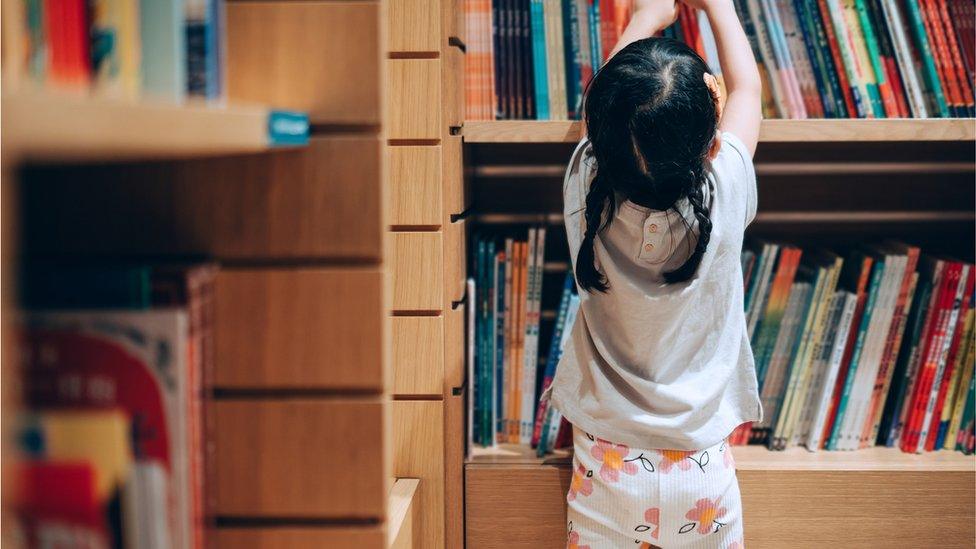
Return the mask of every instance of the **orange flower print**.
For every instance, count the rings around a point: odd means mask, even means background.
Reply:
[[[734,541],[726,548],[729,549],[744,549],[744,545],[742,541]]]
[[[625,445],[612,443],[602,439],[597,439],[596,444],[591,449],[590,453],[593,458],[603,463],[598,474],[604,481],[609,483],[618,482],[620,470],[629,475],[636,475],[638,471],[638,465],[631,461],[625,461],[630,449]]]
[[[593,492],[593,486],[591,478],[592,472],[586,470],[582,464],[578,464],[577,468],[572,477],[571,482],[567,496],[567,501],[574,501],[579,495],[588,496]]]
[[[726,508],[720,506],[720,497],[714,501],[708,498],[701,498],[696,502],[695,507],[689,510],[686,514],[686,518],[694,522],[686,524],[679,530],[679,533],[686,533],[694,529],[697,522],[697,531],[703,535],[717,530],[726,524],[718,521],[718,519],[722,518],[727,512]]]
[[[672,450],[660,450],[662,459],[659,465],[661,472],[666,474],[670,472],[672,467],[676,467],[684,471],[689,470],[693,465],[690,459],[694,452],[690,451]]]
[[[567,549],[590,549],[590,545],[579,545],[579,541],[580,535],[576,532],[571,531],[568,536]]]
[[[660,513],[660,508],[648,508],[644,513],[645,524],[638,525],[634,530],[638,532],[645,532],[651,529],[651,537],[654,539],[658,539],[659,535]]]

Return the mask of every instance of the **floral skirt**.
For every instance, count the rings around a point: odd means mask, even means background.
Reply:
[[[574,427],[574,445],[573,474],[568,493],[568,549],[646,548],[657,547],[668,549],[675,547],[731,549],[744,547],[741,500],[731,449],[725,442],[699,451],[638,449],[600,439]]]

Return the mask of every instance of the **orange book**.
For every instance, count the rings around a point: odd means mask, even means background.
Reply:
[[[509,413],[510,419],[508,433],[508,442],[517,443],[519,436],[519,425],[521,394],[521,384],[523,353],[522,345],[524,337],[525,317],[525,303],[527,279],[526,274],[526,262],[527,242],[517,242],[515,246],[515,253],[513,269],[513,300],[515,307],[513,311],[513,336],[511,340],[513,360],[511,382],[512,386]]]
[[[948,11],[947,0],[936,0],[936,5],[938,12],[945,34],[949,56],[949,61],[952,71],[959,86],[963,106],[970,107],[974,106],[973,93],[961,56],[960,47],[953,28]]]
[[[925,28],[930,42],[934,62],[945,92],[947,101],[950,106],[950,114],[955,115],[965,104],[954,73],[951,69],[950,57],[945,39],[945,34],[934,0],[921,0],[920,5]]]

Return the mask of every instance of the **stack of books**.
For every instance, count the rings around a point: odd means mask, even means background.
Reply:
[[[761,444],[778,451],[796,445],[812,450],[853,450],[877,445],[897,447],[910,454],[943,449],[973,453],[976,442],[974,427],[976,347],[974,312],[974,266],[960,261],[921,254],[918,247],[889,241],[840,253],[756,240],[742,252],[746,317],[765,414],[762,423],[743,425],[729,436],[732,444]],[[518,240],[481,237],[477,243],[476,278],[470,281],[476,294],[470,353],[475,398],[472,402],[472,443],[487,446],[500,443],[531,445],[541,454],[570,441],[568,425],[540,397],[551,382],[579,303],[571,273],[567,274],[548,347],[539,347],[537,321],[541,288],[534,286],[534,273],[543,258],[523,258]]]
[[[25,417],[19,438],[23,463],[19,494],[13,503],[19,528],[28,546],[176,548],[203,548],[208,491],[205,480],[205,391],[213,365],[213,309],[215,268],[209,264],[181,266],[54,267],[32,268],[23,274],[22,302],[26,310],[21,347]]]
[[[224,85],[223,2],[219,0],[14,0],[4,3],[4,75],[8,85],[39,86],[78,92],[93,91],[97,94],[115,98],[150,98],[178,102],[188,97],[215,99],[221,97]]]
[[[734,0],[735,7],[751,44],[764,83],[763,111],[767,118],[914,118],[974,116],[974,6],[971,0]],[[633,0],[467,0],[467,33],[471,46],[465,81],[467,102],[466,117],[470,120],[515,119],[562,120],[580,118],[583,93],[592,77],[606,59],[630,18]],[[721,81],[722,70],[713,33],[705,15],[679,3],[679,19],[660,34],[683,41],[698,52]]]

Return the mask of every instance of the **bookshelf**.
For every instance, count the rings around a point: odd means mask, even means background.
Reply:
[[[759,181],[760,211],[749,231],[750,235],[797,242],[802,246],[838,246],[853,240],[901,239],[918,243],[925,250],[973,259],[973,234],[976,229],[973,180],[976,169],[976,119],[900,120],[765,120],[755,161]],[[870,547],[886,541],[918,546],[968,547],[975,534],[971,487],[976,480],[976,457],[945,451],[915,455],[888,448],[872,448],[849,452],[810,452],[796,447],[778,453],[754,446],[733,446],[746,510],[746,544],[751,547],[819,546],[824,545]],[[549,225],[542,303],[542,342],[556,315],[557,300],[552,295],[569,263],[562,227],[561,188],[566,159],[582,133],[579,121],[469,121],[464,124],[465,170],[475,207],[469,221],[471,232],[521,230],[536,223]],[[501,547],[558,547],[565,538],[565,496],[570,477],[571,452],[565,450],[540,458],[523,446],[501,445],[495,448],[472,448],[465,460],[466,546],[478,549]],[[905,502],[913,502],[914,520],[894,516]]]
[[[4,153],[7,159],[23,162],[78,162],[167,159],[260,152],[279,145],[271,136],[269,129],[274,110],[258,105],[210,105],[203,103],[174,104],[148,101],[128,101],[45,92],[18,91],[2,95]],[[307,144],[308,132],[307,118],[298,114],[298,134],[291,139],[293,145]]]
[[[764,120],[759,140],[764,143],[800,143],[804,142],[831,143],[901,142],[944,142],[973,141],[976,137],[976,119],[830,119],[784,120]],[[463,135],[466,143],[575,143],[582,137],[582,122],[575,121],[499,120],[495,121],[469,121],[464,124]]]

